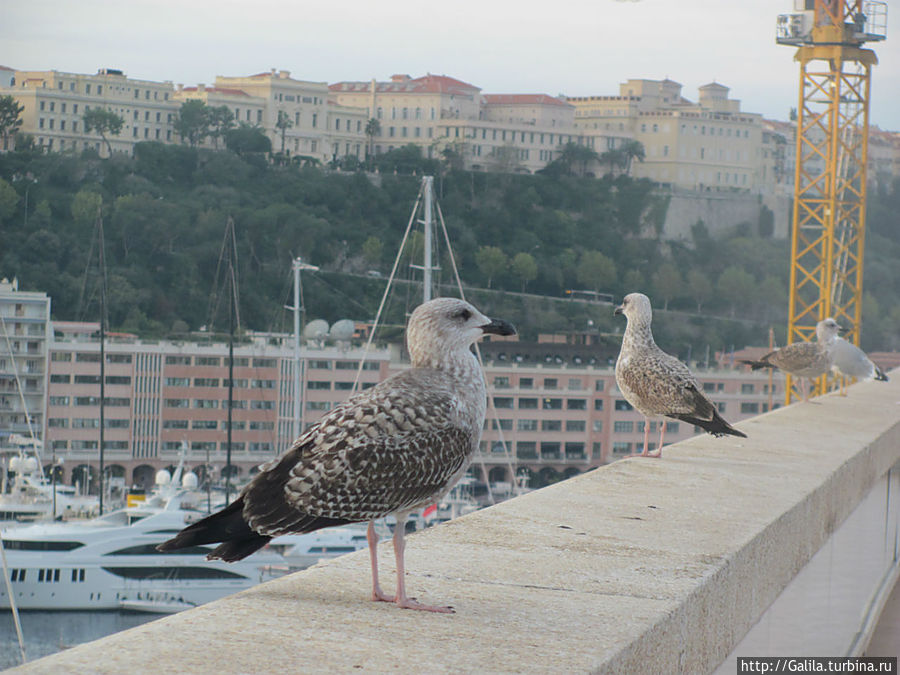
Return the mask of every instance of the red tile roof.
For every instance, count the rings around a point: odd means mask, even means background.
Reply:
[[[438,93],[468,95],[472,95],[480,91],[480,88],[457,79],[442,75],[428,74],[420,78],[398,79],[388,82],[376,82],[376,91],[380,93],[396,92],[401,93]],[[371,82],[340,82],[328,86],[332,92],[347,92],[354,91],[365,92],[370,91]]]
[[[557,98],[544,94],[484,94],[485,102],[491,105],[553,105],[565,107],[572,107],[571,104]]]
[[[241,89],[213,87],[205,87],[205,93],[217,93],[235,96],[250,96]],[[182,91],[198,91],[198,87],[194,86],[195,87],[184,87]]]

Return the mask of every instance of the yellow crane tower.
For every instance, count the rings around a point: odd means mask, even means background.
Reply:
[[[800,63],[800,89],[796,123],[795,182],[793,205],[788,335],[787,342],[815,340],[815,324],[830,315],[850,329],[848,339],[859,345],[862,294],[867,152],[871,70],[877,59],[874,52],[861,46],[866,42],[883,40],[886,35],[886,3],[860,0],[794,0],[794,13],[778,16],[776,43],[799,47],[794,59]],[[799,395],[789,375],[786,387],[786,404]],[[815,395],[826,392],[827,375],[817,381]]]

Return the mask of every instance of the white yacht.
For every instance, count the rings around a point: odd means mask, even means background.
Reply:
[[[323,529],[304,534],[283,535],[272,540],[266,547],[281,555],[288,566],[293,570],[306,568],[322,561],[367,548],[366,524]]]
[[[13,456],[5,467],[0,467],[2,474],[2,488],[0,488],[0,528],[23,523],[57,519],[86,518],[97,515],[99,508],[99,499],[94,496],[82,495],[75,487],[62,484],[55,484],[43,474],[37,455],[26,452],[22,445],[18,456]],[[6,477],[11,471],[13,479],[7,490]]]
[[[182,485],[180,465],[170,480],[167,472],[159,471],[156,492],[144,502],[87,521],[43,524],[7,529],[3,533],[7,567],[5,573],[10,582],[16,605],[20,609],[60,610],[117,609],[170,613],[205,603],[283,574],[288,570],[283,559],[273,550],[262,550],[240,562],[207,561],[205,557],[215,546],[198,546],[168,553],[158,552],[155,546],[206,514],[185,503],[189,489],[196,486],[196,476],[188,473]],[[0,584],[0,609],[10,607],[6,584]]]

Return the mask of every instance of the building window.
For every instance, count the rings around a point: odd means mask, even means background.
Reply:
[[[561,459],[561,444],[558,442],[541,442],[540,451],[541,449],[541,458],[546,459]]]
[[[493,399],[494,407],[498,409],[513,409],[513,398],[509,397],[496,397]]]
[[[618,399],[615,403],[615,411],[628,411],[633,410],[633,407],[626,401],[622,399]]]
[[[521,441],[516,443],[516,454],[519,459],[536,459],[537,455],[536,442],[526,441]]]
[[[494,388],[499,389],[506,389],[510,388],[510,382],[509,377],[503,376],[495,376],[493,382]]]
[[[558,380],[555,378],[545,378],[543,382],[543,386],[545,389],[549,389],[553,390],[558,388]]]
[[[745,402],[741,404],[741,413],[748,414],[759,414],[759,404],[755,402]]]
[[[519,409],[538,409],[538,400],[535,398],[519,398]]]
[[[613,446],[612,451],[614,455],[630,454],[632,449],[632,444],[629,442],[623,442],[617,441],[613,442]]]
[[[595,383],[595,391],[600,392],[604,391],[605,385],[605,380],[596,380]]]
[[[634,428],[634,423],[631,421],[614,421],[614,432],[619,433],[629,433],[633,432]]]
[[[563,408],[563,404],[562,399],[554,398],[543,398],[542,401],[542,408],[552,410],[560,410]]]
[[[587,410],[587,399],[567,399],[567,409],[572,410]]]
[[[562,427],[562,423],[561,420],[541,420],[541,431],[561,431]]]
[[[566,432],[584,432],[586,429],[586,422],[582,420],[567,420],[565,426]]]
[[[533,388],[534,383],[533,378],[529,378],[521,377],[519,380],[519,388],[524,389],[529,389]]]
[[[528,432],[537,431],[538,427],[538,423],[537,420],[529,419],[517,419],[517,431]]]
[[[745,383],[741,385],[741,394],[754,394],[754,384],[750,383]]]

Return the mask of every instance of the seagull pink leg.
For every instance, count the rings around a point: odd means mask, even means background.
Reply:
[[[372,594],[372,601],[394,602],[394,596],[389,596],[385,594],[380,587],[378,577],[377,550],[377,545],[379,538],[374,527],[374,521],[370,521],[367,530],[367,540],[369,547],[373,583]]]
[[[658,458],[661,457],[664,436],[665,430],[665,422],[660,422],[660,434],[658,447],[656,452],[647,454],[648,457],[654,457]]]
[[[645,426],[643,442],[643,448],[641,456],[648,456],[649,434],[650,422],[645,416],[645,420],[644,424]]]
[[[398,607],[419,610],[442,613],[455,613],[451,606],[435,606],[418,603],[415,599],[407,597],[405,587],[405,565],[404,561],[405,541],[405,525],[409,513],[398,513],[396,517],[396,524],[393,537],[397,572],[397,588],[395,601]]]

